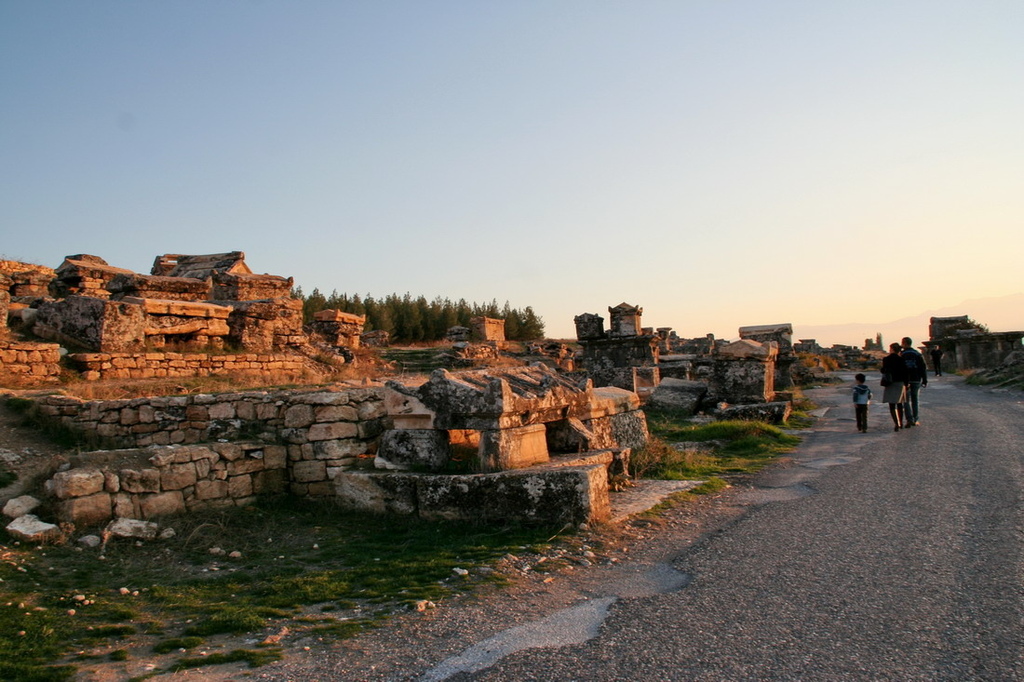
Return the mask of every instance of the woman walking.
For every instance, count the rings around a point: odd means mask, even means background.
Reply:
[[[889,411],[895,426],[895,431],[899,431],[904,426],[904,414],[903,405],[905,397],[906,367],[900,355],[901,345],[893,342],[890,346],[890,354],[884,358],[881,366],[882,378],[881,384],[884,389],[882,400],[889,405]]]

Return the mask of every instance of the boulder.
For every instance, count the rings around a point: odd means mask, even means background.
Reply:
[[[6,526],[6,531],[14,537],[26,541],[39,543],[57,540],[62,536],[59,526],[42,521],[33,514],[26,514],[19,517]]]
[[[34,497],[27,495],[23,495],[10,500],[3,506],[3,514],[8,517],[14,519],[28,514],[42,503]]]
[[[156,538],[159,527],[156,523],[137,519],[125,518],[120,518],[114,520],[107,525],[104,531],[104,535],[111,537],[118,537],[122,538],[150,540]]]
[[[677,410],[690,414],[697,412],[703,399],[708,394],[708,385],[702,382],[671,378],[664,378],[653,392],[648,400],[649,406],[664,409]]]

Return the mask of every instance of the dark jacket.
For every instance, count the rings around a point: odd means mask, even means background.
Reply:
[[[903,360],[906,367],[906,381],[911,382],[920,382],[927,385],[927,370],[924,359],[921,353],[915,349],[911,348],[904,348],[901,354]]]
[[[893,384],[905,383],[908,381],[907,377],[906,366],[900,355],[896,353],[891,353],[883,359],[881,369],[882,374],[889,374],[892,380]]]

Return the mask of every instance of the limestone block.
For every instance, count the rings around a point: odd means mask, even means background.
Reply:
[[[236,418],[235,407],[233,403],[229,402],[220,402],[214,404],[209,407],[209,413],[210,419],[228,420]]]
[[[84,527],[92,526],[109,520],[113,515],[112,496],[108,493],[100,492],[93,495],[72,498],[64,500],[57,505],[57,516],[62,521],[73,523],[77,526]]]
[[[367,450],[366,444],[358,439],[339,440],[321,441],[311,444],[312,454],[312,458],[324,460],[344,458],[356,455],[365,454]]]
[[[165,491],[176,491],[195,484],[198,478],[195,464],[190,462],[179,464],[171,464],[161,470],[160,475],[160,488]]]
[[[197,499],[203,501],[227,497],[228,493],[228,485],[226,480],[202,480],[196,482],[195,491],[195,495]]]
[[[263,470],[265,466],[261,451],[254,451],[244,459],[229,462],[227,466],[227,472],[229,476],[234,476],[244,474],[248,474]]]
[[[229,495],[233,498],[244,498],[252,495],[254,491],[253,478],[248,475],[229,476],[228,483],[228,487]]]
[[[314,410],[312,405],[304,404],[297,404],[289,407],[285,410],[284,417],[284,426],[290,428],[303,428],[311,426],[314,422]]]
[[[139,515],[146,519],[179,514],[186,512],[183,490],[174,490],[150,495],[140,495],[138,501]]]
[[[264,465],[266,469],[274,469],[285,468],[287,461],[287,447],[279,445],[269,445],[264,447]]]
[[[110,493],[118,493],[120,490],[120,478],[116,473],[108,471],[104,471],[104,491]]]
[[[709,391],[706,383],[673,378],[664,378],[649,398],[648,404],[662,409],[677,410],[686,414],[694,414],[700,409],[701,403]]]
[[[103,491],[105,480],[103,472],[94,468],[77,468],[55,474],[52,478],[51,493],[59,499],[65,499],[90,495]]]
[[[482,431],[478,455],[478,462],[482,471],[493,472],[527,467],[548,461],[549,457],[546,438],[546,428],[542,423],[522,427]]]
[[[12,519],[20,517],[30,513],[42,503],[36,498],[29,495],[23,495],[7,501],[3,508],[3,514],[7,517]]]
[[[416,508],[422,518],[439,520],[513,520],[526,522],[575,523],[604,521],[610,516],[606,467],[603,463],[545,470],[521,470],[471,476],[436,476],[422,475],[418,477]]]
[[[417,506],[417,485],[418,477],[414,475],[392,474],[370,474],[362,472],[343,472],[336,475],[333,481],[335,492],[339,505],[345,508],[382,514],[387,513],[406,515],[415,514]]]
[[[356,437],[358,433],[358,429],[356,424],[348,422],[334,422],[330,423],[317,423],[310,426],[307,435],[308,442],[339,439]]]
[[[138,495],[133,495],[125,493],[120,493],[112,496],[113,506],[113,514],[115,518],[136,518],[141,515]]]
[[[384,432],[380,442],[377,457],[380,463],[377,468],[412,470],[441,471],[450,459],[451,451],[448,431],[443,430],[423,429],[394,429]]]
[[[315,422],[325,422],[348,421],[354,422],[359,421],[359,411],[354,407],[350,405],[333,405],[329,406],[320,406],[315,408],[314,413]]]
[[[332,482],[328,480],[328,481],[315,482],[308,484],[307,495],[315,497],[321,497],[332,496],[334,493],[334,486]]]
[[[160,492],[160,487],[161,479],[160,470],[154,468],[141,470],[125,469],[119,472],[122,491],[131,493],[151,493]]]
[[[119,518],[110,522],[104,530],[104,534],[113,537],[128,539],[137,539],[150,540],[155,539],[159,530],[158,524],[142,520],[131,518]]]
[[[301,461],[295,463],[292,468],[292,481],[299,483],[307,483],[326,480],[326,464],[321,461]]]
[[[267,470],[252,475],[253,489],[254,494],[271,494],[282,493],[288,489],[288,483],[285,469],[276,469],[274,470]]]
[[[233,443],[217,443],[211,445],[211,449],[215,452],[222,458],[228,461],[232,461],[240,459],[245,456],[245,452],[241,445]]]
[[[649,436],[645,412],[639,410],[618,414],[608,417],[611,423],[613,440],[616,445],[608,447],[633,448],[640,448],[647,444]]]
[[[12,537],[29,542],[41,543],[58,540],[61,536],[61,532],[58,526],[42,521],[33,514],[25,514],[15,519],[6,526],[6,530]]]

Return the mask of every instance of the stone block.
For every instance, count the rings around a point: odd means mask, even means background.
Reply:
[[[346,422],[335,422],[331,423],[316,423],[309,427],[307,435],[307,439],[311,442],[329,440],[352,438],[358,436],[358,429],[356,423]]]
[[[248,475],[239,475],[237,476],[232,476],[228,478],[228,489],[229,495],[233,498],[244,498],[252,495],[254,491],[253,478]]]
[[[161,470],[160,477],[160,486],[162,490],[169,491],[180,490],[184,488],[195,484],[198,478],[196,468],[192,462],[169,465]]]
[[[156,494],[139,496],[138,502],[139,514],[146,519],[184,513],[186,509],[183,492],[179,489]]]
[[[346,439],[342,440],[319,441],[310,445],[312,452],[312,458],[326,460],[337,459],[366,453],[366,444],[358,439]]]
[[[86,496],[101,492],[104,487],[105,480],[104,473],[98,469],[92,468],[77,468],[55,474],[51,480],[50,492],[59,499],[65,499]]]
[[[441,471],[450,459],[451,450],[448,432],[443,430],[421,429],[393,429],[383,433],[376,458],[381,461],[377,468],[405,470]]]
[[[333,405],[329,406],[320,406],[315,408],[314,413],[314,418],[316,422],[358,421],[360,417],[357,409],[350,405]]]
[[[13,519],[29,514],[41,504],[40,500],[30,495],[23,495],[7,501],[3,508],[3,512],[4,516]]]
[[[522,427],[482,431],[478,456],[478,462],[482,471],[489,472],[523,468],[549,461],[549,455],[546,438],[546,428],[542,423]]]
[[[264,447],[264,465],[266,469],[273,469],[284,468],[287,463],[287,447],[279,445],[269,445]]]
[[[277,469],[273,470],[267,470],[252,475],[253,487],[254,494],[275,494],[284,492],[288,489],[287,472],[283,469]]]
[[[57,516],[61,521],[73,523],[77,526],[82,527],[93,526],[108,521],[113,515],[113,507],[111,494],[100,492],[93,495],[72,498],[64,500],[57,505]]]
[[[124,492],[133,493],[153,493],[160,492],[160,470],[154,468],[141,470],[127,469],[123,469],[119,473],[121,488]]]
[[[342,472],[335,476],[333,483],[339,505],[345,508],[381,514],[388,513],[403,515],[415,514],[417,507],[417,479],[416,475],[390,474],[370,474],[362,472]]]
[[[13,537],[27,542],[42,543],[60,540],[62,534],[58,526],[42,521],[33,514],[25,514],[15,519],[5,527],[6,531]]]
[[[228,497],[228,485],[226,480],[202,480],[196,482],[195,491],[195,495],[198,500],[206,501],[216,499]]]
[[[301,461],[295,463],[292,468],[292,481],[299,483],[307,483],[326,480],[326,464],[321,461]]]
[[[314,410],[312,405],[304,404],[297,404],[289,407],[285,410],[284,417],[284,426],[288,428],[305,428],[311,426],[314,422]]]

